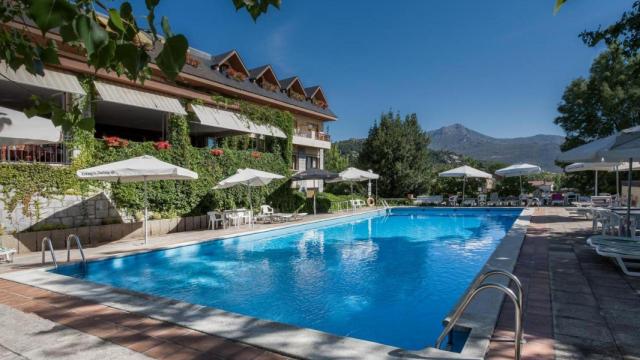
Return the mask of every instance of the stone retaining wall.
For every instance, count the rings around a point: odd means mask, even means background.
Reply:
[[[38,228],[43,226],[73,228],[72,227],[90,226],[122,222],[129,220],[124,218],[105,193],[100,193],[89,196],[71,195],[54,196],[50,198],[40,197],[34,197],[25,209],[23,204],[19,203],[13,211],[9,211],[7,204],[12,195],[6,196],[0,192],[0,224],[6,233],[19,232],[34,227]]]
[[[127,223],[91,226],[73,227],[61,230],[38,231],[18,233],[14,235],[0,235],[0,246],[17,249],[20,254],[42,250],[42,241],[43,237],[51,238],[54,248],[61,249],[65,247],[66,238],[71,234],[75,234],[79,236],[83,245],[87,247],[124,239],[130,239],[143,238],[143,222]],[[207,229],[207,215],[200,216],[155,220],[148,220],[150,236],[156,236],[179,232]]]

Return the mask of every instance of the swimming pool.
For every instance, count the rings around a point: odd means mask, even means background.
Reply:
[[[522,209],[448,209],[396,208],[387,215],[379,213],[345,218],[151,252],[90,262],[84,267],[78,264],[63,266],[51,271],[88,281],[221,309],[249,316],[376,342],[415,351],[431,345],[442,329],[441,322],[454,305],[518,217]]]

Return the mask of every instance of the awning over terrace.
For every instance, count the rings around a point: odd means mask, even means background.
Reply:
[[[221,130],[227,130],[244,133],[250,133],[281,138],[287,138],[283,131],[275,127],[253,123],[248,119],[240,114],[220,109],[216,109],[211,107],[199,105],[192,105],[192,108],[200,122],[200,124]]]
[[[0,145],[35,144],[42,144],[57,143],[62,141],[62,132],[60,128],[53,125],[52,120],[36,116],[28,118],[23,112],[4,107],[0,107]]]
[[[76,76],[48,69],[44,70],[45,76],[35,75],[31,74],[22,67],[15,71],[10,68],[5,62],[0,62],[0,81],[11,81],[22,84],[48,89],[80,95],[85,95],[86,93],[82,87]]]
[[[178,99],[125,87],[107,83],[96,81],[95,84],[97,91],[103,101],[127,105],[149,109],[182,115],[188,115]]]

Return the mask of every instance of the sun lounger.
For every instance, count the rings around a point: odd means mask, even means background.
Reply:
[[[640,275],[640,271],[633,271],[628,268],[633,267],[640,267],[640,245],[632,245],[628,244],[626,245],[600,245],[595,247],[596,253],[601,256],[612,258],[622,270],[627,275],[636,277]]]
[[[587,244],[593,247],[600,246],[608,246],[629,245],[633,246],[637,245],[640,246],[640,240],[635,238],[619,236],[603,235],[593,235],[586,240]]]
[[[0,260],[8,262],[13,262],[13,256],[18,252],[14,249],[0,247]]]

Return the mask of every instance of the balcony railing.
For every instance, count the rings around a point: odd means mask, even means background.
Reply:
[[[307,138],[324,141],[330,141],[330,136],[328,133],[322,132],[311,131],[299,129],[294,130],[294,135]]]
[[[4,145],[0,146],[0,163],[28,162],[35,163],[64,164],[70,164],[70,156],[64,144],[58,144],[32,145]]]

